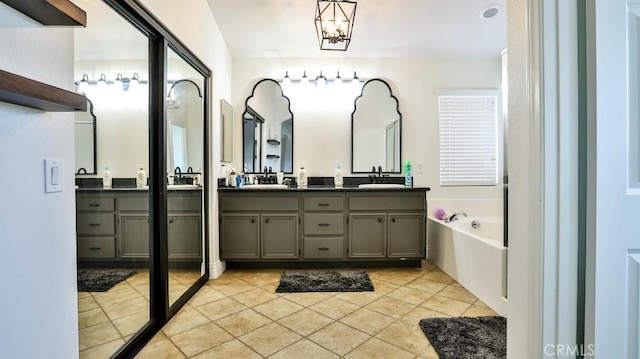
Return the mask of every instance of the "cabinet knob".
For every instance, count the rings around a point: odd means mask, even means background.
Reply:
[[[265,223],[269,223],[269,219],[265,219]]]
[[[254,223],[256,221],[253,219],[251,219],[251,223]]]
[[[175,223],[174,222],[174,221],[172,218],[170,221],[169,219],[169,224]]]
[[[378,222],[381,223],[382,221],[382,219],[378,218]]]
[[[395,224],[396,220],[395,218],[394,218],[392,218],[392,222],[394,222]]]

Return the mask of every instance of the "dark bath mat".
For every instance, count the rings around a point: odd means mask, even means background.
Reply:
[[[279,285],[276,289],[276,293],[311,292],[346,292],[373,291],[374,287],[366,271],[285,271],[282,275]]]
[[[485,317],[428,318],[420,320],[419,325],[441,359],[491,359],[506,358],[506,318],[497,316],[488,316]]]
[[[77,271],[77,283],[79,292],[104,292],[110,289],[117,284],[136,273],[136,271],[119,269],[81,269]]]

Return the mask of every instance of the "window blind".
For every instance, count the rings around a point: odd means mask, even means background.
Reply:
[[[457,94],[439,94],[439,129],[440,151],[440,186],[448,186],[497,185],[498,171],[498,128],[498,94],[475,94],[470,91],[461,91]]]

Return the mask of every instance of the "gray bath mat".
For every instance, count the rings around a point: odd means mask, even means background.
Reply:
[[[374,287],[366,271],[287,271],[282,274],[279,285],[276,290],[277,293],[308,292],[346,292],[373,291]]]
[[[429,318],[420,320],[419,325],[441,359],[491,359],[506,358],[506,318],[495,316],[487,317],[465,317],[443,318]]]
[[[77,276],[78,292],[103,292],[107,291],[117,284],[136,273],[136,271],[119,269],[81,269],[77,271]]]

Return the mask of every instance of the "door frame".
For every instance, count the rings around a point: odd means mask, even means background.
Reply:
[[[579,131],[583,119],[580,115],[578,55],[578,2],[562,0],[508,0],[508,14],[509,140],[509,185],[508,228],[509,246],[508,278],[509,312],[507,342],[507,357],[528,358],[557,357],[562,347],[578,345],[582,340],[580,321],[584,316],[580,302],[584,303],[584,295],[579,292],[584,286],[584,278],[579,276],[579,264],[583,263],[584,253],[579,251],[584,244],[584,202],[578,202],[586,187],[581,187],[580,176],[586,170],[581,163],[580,145],[585,139],[585,133]]]

